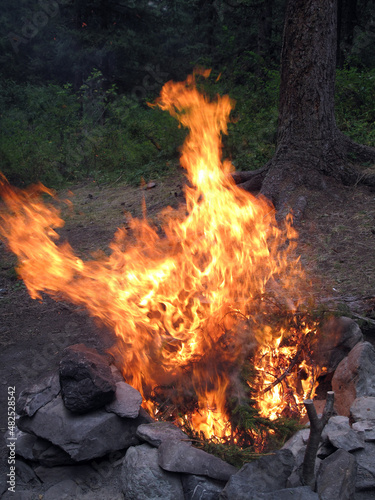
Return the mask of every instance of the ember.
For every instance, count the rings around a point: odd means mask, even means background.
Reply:
[[[113,352],[121,361],[124,379],[143,394],[145,408],[153,413],[179,419],[180,424],[188,423],[206,436],[227,437],[235,433],[229,417],[229,401],[256,398],[261,415],[274,419],[283,415],[300,415],[303,398],[312,397],[316,376],[314,365],[309,358],[309,341],[315,328],[300,317],[301,303],[299,284],[305,281],[299,258],[295,255],[297,234],[288,217],[282,229],[277,225],[273,208],[267,200],[252,195],[236,187],[230,175],[232,164],[221,159],[221,134],[226,132],[232,104],[228,96],[219,97],[211,102],[196,89],[194,74],[183,83],[166,83],[156,104],[176,118],[190,132],[182,149],[181,164],[186,170],[191,186],[186,188],[187,216],[181,220],[180,212],[165,211],[163,228],[154,227],[145,220],[131,220],[132,243],[126,228],[118,229],[110,246],[111,254],[98,260],[80,260],[68,244],[57,245],[58,234],[55,230],[63,225],[57,208],[40,200],[42,194],[53,195],[42,185],[23,191],[12,189],[3,177],[0,191],[9,210],[1,214],[0,232],[19,259],[18,271],[32,297],[40,299],[42,291],[58,299],[66,299],[83,306],[115,331],[119,341]],[[243,368],[253,366],[258,370],[253,381]]]

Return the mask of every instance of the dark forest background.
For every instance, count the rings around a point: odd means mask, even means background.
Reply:
[[[212,69],[210,78],[201,84],[209,95],[228,93],[236,102],[228,135],[224,139],[224,157],[230,157],[237,170],[251,170],[261,167],[271,158],[275,150],[278,112],[279,71],[285,0],[150,0],[3,0],[0,15],[1,37],[0,68],[0,169],[13,184],[24,185],[39,180],[52,187],[89,178],[104,183],[119,179],[133,183],[156,178],[172,171],[178,163],[178,151],[185,133],[170,116],[146,104],[156,98],[163,84],[169,80],[184,80],[197,65]],[[359,143],[375,145],[375,2],[368,0],[339,0],[336,93],[336,117],[339,128]]]

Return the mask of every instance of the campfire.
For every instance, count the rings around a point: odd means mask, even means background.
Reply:
[[[45,201],[47,196],[54,197],[53,191],[41,185],[24,190],[13,189],[3,176],[1,180],[1,194],[7,208],[1,212],[0,233],[18,259],[18,272],[33,299],[41,299],[44,292],[59,300],[67,300],[86,308],[88,312],[114,330],[119,342],[111,349],[126,381],[142,393],[144,407],[156,418],[171,419],[209,437],[238,441],[239,430],[231,416],[231,409],[255,399],[259,415],[274,420],[283,416],[299,418],[303,409],[302,400],[313,397],[318,374],[311,356],[311,343],[316,327],[304,312],[306,308],[301,286],[306,280],[296,251],[297,235],[290,215],[281,227],[276,223],[274,207],[265,198],[254,196],[236,186],[231,175],[233,165],[222,157],[221,135],[226,133],[232,103],[228,95],[211,100],[196,89],[196,75],[191,75],[185,82],[165,84],[155,104],[175,117],[189,132],[181,151],[181,164],[186,170],[189,185],[186,189],[186,210],[164,210],[162,227],[152,225],[146,218],[130,221],[130,227],[118,229],[110,246],[110,254],[97,259],[81,260],[67,243],[59,244],[57,229],[64,225],[55,204]]]

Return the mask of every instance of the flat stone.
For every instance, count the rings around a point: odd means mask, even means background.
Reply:
[[[344,450],[340,449],[322,461],[317,477],[317,491],[320,500],[352,500],[354,496],[356,475],[356,461],[353,455]]]
[[[207,476],[211,478],[226,481],[237,472],[236,468],[220,459],[199,449],[193,447],[188,443],[177,441],[165,441],[158,447],[159,465],[166,471],[183,473]]]
[[[339,415],[349,416],[351,407],[355,399],[362,396],[375,396],[375,348],[368,342],[362,342],[355,345],[346,358],[341,361],[336,370],[332,379],[332,389],[335,393],[335,403],[334,407]]]
[[[348,417],[338,416],[336,417],[331,417],[322,432],[322,437],[323,443],[326,439],[336,448],[345,450],[349,452],[364,448],[364,441],[363,437],[354,431],[350,426]]]
[[[32,433],[60,447],[76,461],[88,460],[102,456],[112,451],[120,450],[139,443],[136,433],[137,426],[145,422],[143,418],[129,419],[122,418],[113,413],[109,413],[104,410],[97,410],[81,415],[75,414],[66,409],[60,395],[42,408],[32,417],[21,417],[18,422],[18,427],[25,432]]]
[[[356,344],[363,341],[363,335],[359,327],[355,321],[347,317],[333,317],[325,321],[315,341],[313,347],[313,355],[315,360],[320,367],[326,368],[328,374],[335,371],[340,362],[345,358]]]
[[[21,416],[26,415],[32,417],[38,409],[44,406],[58,395],[61,389],[58,373],[52,373],[41,378],[33,385],[29,388],[22,390],[17,401],[16,408],[16,412]]]
[[[183,486],[184,498],[186,500],[218,500],[223,489],[226,483],[213,480],[203,476],[191,475],[182,475],[181,481]]]
[[[361,450],[353,452],[355,458],[357,463],[357,467],[356,490],[367,490],[372,488],[375,490],[375,443],[365,443],[365,448]]]
[[[143,424],[138,427],[136,433],[138,437],[142,440],[147,442],[153,446],[158,447],[165,441],[175,440],[178,441],[184,441],[190,443],[188,436],[180,429],[176,426],[169,422],[165,422],[159,421],[148,424]]]
[[[257,493],[251,497],[254,500],[319,500],[318,494],[312,491],[310,487],[306,486],[301,486],[294,488],[288,488],[280,490],[274,492],[264,493]]]
[[[139,391],[135,389],[131,386],[123,381],[119,381],[121,382],[116,382],[116,386],[115,399],[110,403],[105,406],[106,411],[114,413],[121,417],[131,418],[135,418],[139,416],[140,407],[142,403],[142,397]]]
[[[373,422],[373,427],[375,427],[375,397],[371,396],[363,396],[355,399],[353,403],[350,408],[350,415],[353,421],[356,422],[362,421]]]
[[[92,410],[100,408],[111,402],[115,396],[116,387],[113,375],[107,358],[99,353],[94,349],[91,349],[82,344],[76,344],[65,349],[59,366],[61,390],[64,403],[69,410],[75,413],[85,413]]]
[[[135,447],[130,447],[127,451],[123,463],[121,473],[122,488],[124,495],[127,500],[184,500],[184,493],[179,475],[164,471],[158,464],[158,450],[147,444],[143,444]]]
[[[292,472],[294,465],[294,458],[292,452],[287,449],[277,451],[274,455],[265,456],[255,461],[246,464],[234,475],[230,478],[221,495],[221,500],[252,500],[256,499],[259,493],[268,493],[285,489],[288,478]]]

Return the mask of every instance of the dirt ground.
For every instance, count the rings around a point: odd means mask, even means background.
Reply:
[[[369,340],[375,342],[375,322],[367,323],[359,318],[375,319],[375,192],[361,186],[343,187],[327,179],[327,190],[323,192],[312,192],[308,194],[308,204],[299,228],[299,252],[306,271],[306,281],[311,282],[310,293],[317,301],[334,308],[339,308],[348,315],[354,315]],[[2,434],[6,429],[7,388],[15,385],[16,395],[26,386],[31,385],[38,376],[57,367],[63,348],[79,341],[103,351],[114,343],[114,334],[106,328],[98,324],[82,310],[68,303],[54,301],[48,297],[44,297],[42,302],[32,300],[22,282],[18,280],[14,269],[15,259],[2,242],[0,249],[0,425]],[[123,226],[129,213],[136,217],[142,217],[142,198],[145,197],[148,216],[155,219],[162,208],[169,205],[175,208],[183,202],[184,174],[178,169],[175,176],[156,181],[154,188],[144,189],[115,184],[111,186],[88,182],[72,187],[74,210],[70,212],[64,208],[65,227],[60,231],[62,239],[67,239],[78,253],[83,257],[96,250],[105,250],[117,227]],[[5,460],[6,449],[2,446],[3,455],[0,467],[0,475],[4,478],[7,467]],[[68,194],[64,192],[58,195],[63,198]]]

